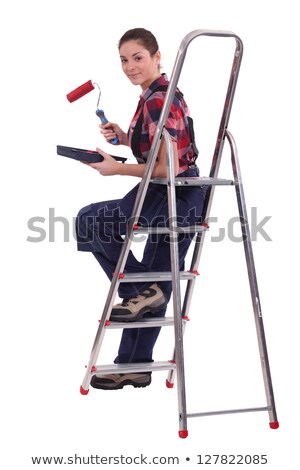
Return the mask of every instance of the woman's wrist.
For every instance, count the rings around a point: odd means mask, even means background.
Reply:
[[[120,137],[119,135],[119,140],[121,144],[127,146],[129,145],[128,141],[128,137],[126,133],[124,131]]]

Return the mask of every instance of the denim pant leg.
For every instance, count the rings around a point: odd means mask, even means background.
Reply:
[[[152,328],[142,328],[124,329],[122,335],[118,351],[118,354],[114,361],[116,363],[129,363],[152,362],[153,349],[161,329],[160,327],[154,327]],[[155,317],[164,317],[167,309],[166,307],[155,313]],[[171,286],[167,286],[167,290],[164,291],[165,296],[169,302],[171,294]]]
[[[94,256],[99,263],[110,280],[111,280],[122,249],[123,241],[122,235],[126,234],[126,226],[132,210],[130,203],[135,202],[129,199],[127,206],[123,203],[121,209],[121,204],[122,200],[107,201],[91,204],[81,209],[77,216],[76,223],[77,245],[79,251],[87,251],[92,252]],[[151,283],[144,282],[139,284],[125,283],[119,285],[119,296],[124,298],[137,295],[148,287]],[[148,268],[141,262],[137,260],[130,250],[125,267],[124,272],[130,273],[145,272]]]
[[[117,356],[115,360],[116,363],[133,362],[152,362],[153,349],[160,331],[159,326],[154,328],[134,329],[125,329],[123,332]],[[192,225],[201,218],[206,191],[206,188],[195,188],[181,191],[181,187],[177,194],[177,205],[178,225]],[[145,249],[142,262],[149,267],[151,271],[168,271],[171,269],[169,236],[161,235],[154,238],[149,236]],[[180,270],[184,269],[184,259],[193,238],[193,234],[183,234],[179,236],[179,260]],[[160,286],[169,301],[172,291],[172,282],[160,282]],[[156,318],[165,316],[166,308],[155,313]],[[167,217],[167,206],[162,209],[159,220],[163,220],[162,214]],[[192,174],[184,176],[198,176]]]

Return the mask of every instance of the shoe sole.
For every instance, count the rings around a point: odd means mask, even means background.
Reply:
[[[148,386],[151,382],[151,375],[150,378],[146,381],[148,382],[134,382],[131,380],[124,380],[121,384],[116,384],[112,383],[110,387],[109,384],[100,384],[96,382],[96,380],[93,381],[93,377],[91,381],[91,385],[93,388],[105,390],[118,390],[123,389],[123,387],[127,385],[131,385],[135,388],[143,388]]]
[[[141,309],[138,313],[125,316],[126,315],[113,315],[113,313],[110,317],[110,321],[121,322],[134,322],[138,320],[139,319],[143,318],[144,314],[149,313],[154,313],[166,307],[167,306],[167,302],[165,301],[164,303],[156,307],[147,307],[147,306]]]

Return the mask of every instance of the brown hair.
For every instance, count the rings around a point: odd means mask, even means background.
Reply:
[[[143,28],[137,28],[126,31],[119,41],[118,48],[120,48],[124,43],[129,41],[134,40],[140,43],[149,52],[151,57],[158,51],[159,47],[156,39],[154,35],[149,31]]]

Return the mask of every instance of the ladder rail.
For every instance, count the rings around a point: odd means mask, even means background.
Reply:
[[[226,132],[231,112],[234,97],[242,59],[243,55],[243,44],[240,38],[234,34],[227,34],[236,38],[236,47],[233,61],[231,69],[227,91],[221,118],[211,166],[209,176],[216,179],[218,176],[223,150]],[[197,235],[196,245],[191,264],[191,270],[198,269],[202,252],[204,240],[204,233],[203,233]],[[208,222],[210,214],[215,189],[215,185],[207,188],[207,192],[203,214],[203,220]]]
[[[177,372],[177,391],[178,401],[179,423],[179,432],[187,432],[187,421],[186,398],[184,364],[183,339],[183,329],[181,309],[180,279],[178,275],[180,271],[178,245],[177,216],[176,199],[175,182],[174,155],[171,137],[169,133],[164,128],[163,135],[166,143],[167,153],[167,175],[169,183],[167,188],[168,194],[168,211],[170,223],[169,228],[172,232],[170,243],[170,254],[172,278],[172,287],[173,309],[174,322],[175,344],[175,360]]]
[[[269,409],[270,424],[278,424],[277,416],[269,361],[265,334],[257,278],[252,246],[250,230],[249,225],[241,173],[237,149],[233,136],[227,130],[226,135],[231,151],[231,157],[233,172],[236,183],[235,187],[241,225],[243,243],[247,267],[250,288],[254,315],[261,363],[263,377],[267,402]]]
[[[232,37],[236,40],[236,45],[224,104],[220,122],[210,170],[209,177],[217,179],[219,171],[223,150],[226,132],[230,116],[243,54],[243,44],[241,40],[235,33],[228,31],[197,30],[192,32],[183,39],[182,44],[182,51],[178,53],[177,59],[178,67],[182,67],[182,63],[186,52],[186,48],[195,37],[205,35],[205,36]],[[191,272],[197,271],[200,263],[205,237],[205,232],[198,232],[195,241],[195,247],[192,258],[190,268]],[[214,195],[215,185],[211,185],[207,189],[202,218],[203,222],[208,222]],[[185,292],[182,311],[185,316],[189,311],[192,297],[195,285],[195,278],[188,281]],[[168,384],[173,384],[176,371],[170,370],[167,379]],[[177,79],[177,73],[175,72],[173,74]],[[169,86],[171,86],[172,77],[171,77]],[[175,355],[174,351],[173,360]]]

